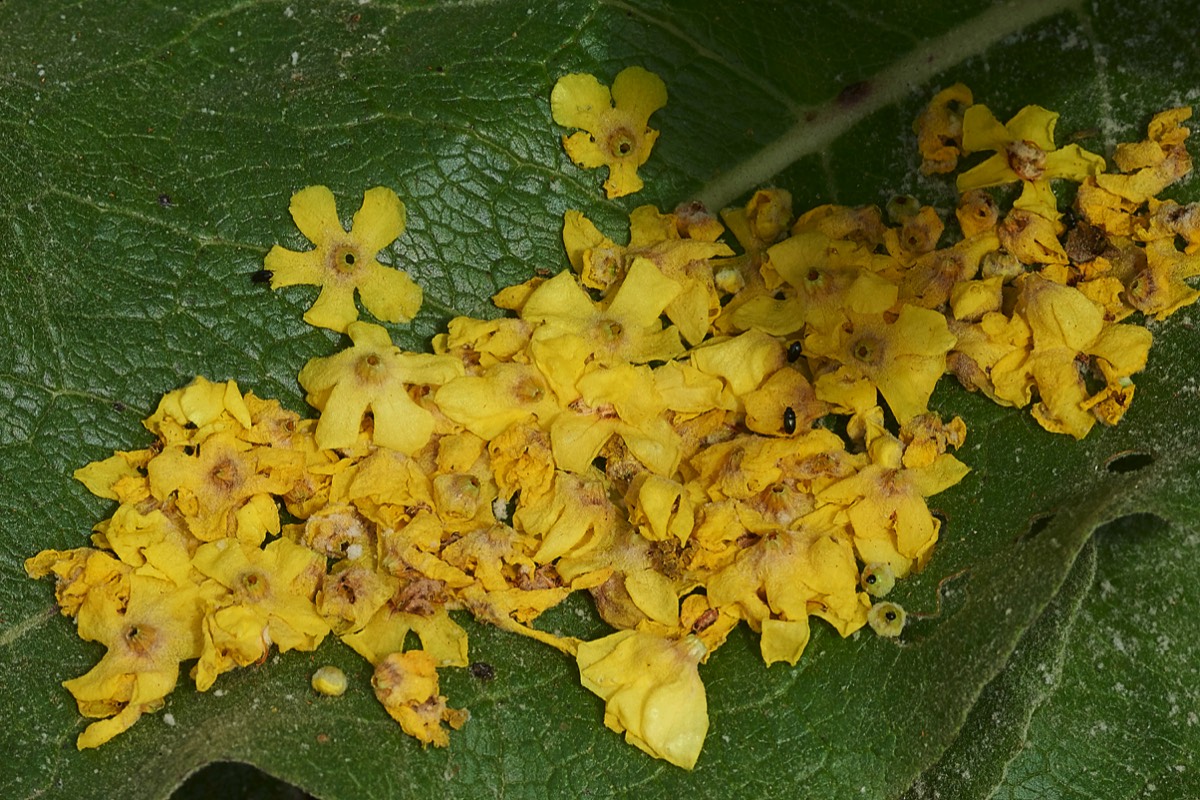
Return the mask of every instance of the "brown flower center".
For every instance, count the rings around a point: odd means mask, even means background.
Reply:
[[[239,579],[241,593],[246,597],[255,600],[259,600],[265,597],[269,591],[269,582],[264,574],[252,571],[243,574]]]
[[[1045,171],[1046,152],[1032,142],[1024,140],[1017,142],[1012,142],[1005,147],[1005,153],[1010,167],[1020,179],[1031,181],[1040,179]]]
[[[156,630],[152,627],[135,623],[128,626],[123,633],[123,637],[127,646],[131,652],[139,656],[147,656],[155,646],[158,636]]]
[[[355,271],[361,259],[359,254],[355,248],[347,245],[344,245],[335,249],[330,258],[330,263],[333,270],[344,275],[347,275]]]
[[[864,336],[851,344],[849,350],[854,359],[866,365],[877,365],[881,362],[882,352],[882,343],[873,337]]]
[[[636,138],[632,131],[624,127],[613,130],[609,135],[607,145],[609,150],[612,155],[618,158],[623,158],[632,154],[636,148]]]

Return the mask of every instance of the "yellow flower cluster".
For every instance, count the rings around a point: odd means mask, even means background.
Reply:
[[[293,212],[342,294],[313,308],[333,309],[352,346],[304,365],[298,378],[319,418],[309,421],[227,383],[196,382],[165,397],[147,422],[156,444],[88,465],[76,474],[92,492],[119,503],[85,549],[41,552],[25,564],[31,576],[56,575],[60,609],[109,651],[90,673],[65,683],[91,724],[78,746],[96,747],[162,705],[186,660],[201,692],[226,671],[263,661],[270,648],[313,650],[330,631],[374,665],[374,694],[408,734],[439,746],[467,719],[438,693],[437,668],[467,665],[467,635],[448,613],[456,609],[574,656],[584,686],[605,700],[605,723],[644,751],[688,769],[696,764],[709,724],[699,668],[742,620],[759,634],[764,662],[796,664],[807,644],[813,615],[846,637],[868,624],[882,636],[900,635],[905,610],[882,599],[899,579],[927,564],[941,529],[926,500],[962,480],[969,468],[949,453],[966,439],[962,419],[944,420],[927,408],[936,382],[947,371],[1004,405],[1026,406],[1047,429],[1083,436],[1097,419],[1113,425],[1127,408],[1151,338],[1143,327],[1118,323],[1135,310],[1164,316],[1199,294],[1182,281],[1197,273],[1197,211],[1152,196],[1189,169],[1182,108],[1154,118],[1147,141],[1117,149],[1117,175],[1084,150],[1053,147],[1054,115],[1032,106],[1003,127],[961,86],[937,96],[916,124],[927,173],[952,171],[961,155],[984,149],[997,154],[960,176],[959,241],[938,248],[945,226],[932,207],[893,202],[890,226],[879,209],[823,206],[794,217],[787,192],[764,189],[719,221],[697,206],[634,209],[628,244],[616,243],[578,212],[566,213],[562,237],[572,270],[504,289],[493,300],[510,315],[496,319],[455,318],[426,355],[401,351],[383,327],[356,319],[352,291],[381,316],[378,283],[346,284],[345,273],[387,243],[372,215],[396,216],[385,190],[372,190],[350,235],[332,217],[313,229],[305,205],[333,208],[318,186],[293,197]],[[538,615],[584,589],[616,632],[589,642],[535,627]],[[1079,179],[1079,223],[1067,231],[1048,181]],[[1021,181],[1021,195],[1006,214],[983,187]],[[271,252],[275,274],[299,257]],[[321,675],[317,690],[333,696],[341,687]],[[719,240],[728,225],[743,253]],[[411,631],[422,647],[404,650]],[[280,503],[297,523],[281,522]]]
[[[958,83],[938,94],[915,124],[927,174],[954,171],[960,156],[988,150],[994,154],[956,178],[962,196],[956,213],[964,238],[942,256],[935,255],[927,278],[943,287],[937,301],[948,304],[949,329],[958,340],[949,357],[949,368],[968,389],[979,390],[1001,405],[1032,408],[1033,417],[1047,430],[1083,438],[1097,422],[1115,425],[1129,407],[1135,389],[1130,376],[1144,368],[1153,335],[1143,327],[1120,322],[1136,312],[1161,320],[1200,297],[1184,280],[1200,273],[1200,208],[1157,199],[1156,195],[1192,170],[1192,162],[1185,146],[1191,107],[1174,108],[1153,116],[1144,141],[1118,145],[1113,159],[1119,172],[1107,172],[1104,159],[1073,144],[1056,149],[1053,136],[1058,114],[1037,106],[1027,106],[1003,126],[985,105],[973,104],[970,90]],[[1066,224],[1050,182],[1055,178],[1077,182],[1074,225]],[[983,188],[1018,183],[1021,191],[1002,218],[995,198]]]

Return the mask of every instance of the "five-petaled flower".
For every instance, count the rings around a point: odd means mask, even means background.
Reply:
[[[301,284],[320,285],[321,291],[316,301],[303,317],[309,324],[342,332],[359,317],[353,297],[356,289],[365,308],[383,322],[408,322],[417,313],[422,301],[422,290],[404,271],[383,266],[375,259],[378,252],[402,234],[405,227],[405,206],[393,191],[383,186],[367,190],[360,210],[355,214],[350,231],[344,230],[338,217],[333,193],[326,187],[318,185],[300,190],[292,196],[289,210],[300,232],[315,245],[315,250],[297,252],[275,245],[265,257],[264,268],[271,273],[271,288]]]
[[[615,78],[611,91],[590,74],[568,74],[559,79],[552,90],[551,106],[554,122],[565,127],[583,129],[562,139],[567,153],[576,164],[586,168],[609,167],[609,175],[604,185],[608,198],[620,197],[639,191],[644,183],[637,174],[637,168],[645,163],[658,136],[658,131],[648,128],[649,116],[665,105],[667,100],[665,84],[657,75],[637,66],[624,69]]]
[[[1058,178],[1080,181],[1105,169],[1104,159],[1073,144],[1056,149],[1054,143],[1054,130],[1059,114],[1034,104],[1024,107],[1006,124],[1001,124],[985,105],[975,104],[966,109],[963,120],[962,149],[964,153],[992,150],[996,154],[957,177],[958,191],[1002,185],[1019,180],[1030,182]]]

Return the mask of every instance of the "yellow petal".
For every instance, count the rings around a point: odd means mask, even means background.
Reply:
[[[372,256],[400,236],[405,229],[406,213],[405,206],[392,189],[377,186],[366,191],[360,209],[354,216],[351,233],[357,245]]]
[[[551,94],[551,110],[554,121],[561,126],[571,128],[592,129],[598,125],[600,112],[608,110],[611,106],[611,96],[607,87],[601,84],[593,75],[576,73],[563,76],[556,83]]]
[[[318,246],[335,237],[344,237],[345,233],[337,214],[335,199],[330,189],[321,185],[313,185],[294,193],[291,199],[289,210],[297,227],[304,236]]]

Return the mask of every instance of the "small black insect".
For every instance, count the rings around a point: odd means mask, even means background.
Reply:
[[[469,670],[473,677],[482,681],[490,681],[494,679],[496,675],[496,670],[492,665],[486,662],[478,661],[472,662],[469,666]]]
[[[165,193],[160,193],[157,198],[157,201],[162,208],[171,208],[174,204],[170,195]]]
[[[795,411],[791,406],[784,409],[783,418],[783,429],[786,434],[791,434],[795,433],[797,425],[797,419]]]
[[[790,343],[787,350],[787,360],[790,362],[794,362],[798,360],[802,354],[802,346],[800,341],[797,340]]]
[[[273,276],[273,272],[269,270],[261,269],[252,274],[251,281],[258,284],[269,283]]]

